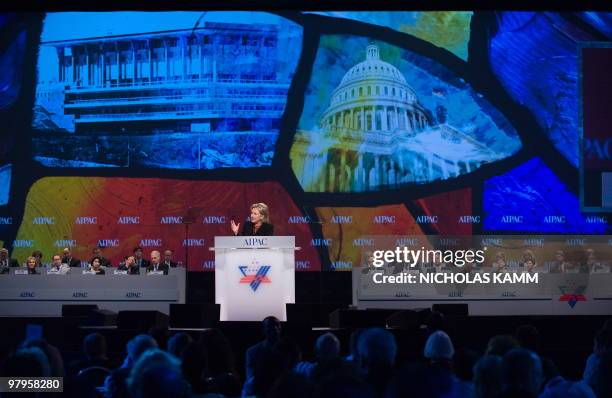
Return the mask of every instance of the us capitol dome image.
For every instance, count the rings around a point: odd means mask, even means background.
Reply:
[[[330,96],[329,105],[320,117],[318,129],[311,131],[298,130],[291,153],[293,169],[305,191],[318,192],[359,192],[392,188],[413,183],[424,183],[439,179],[447,179],[471,172],[484,163],[495,157],[490,149],[473,138],[444,123],[436,122],[431,112],[419,103],[417,94],[398,68],[381,59],[379,47],[373,43],[366,47],[366,59],[348,70]]]

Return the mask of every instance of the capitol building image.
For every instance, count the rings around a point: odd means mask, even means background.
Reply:
[[[303,188],[311,192],[357,192],[395,188],[399,186],[455,177],[473,171],[482,164],[496,158],[495,154],[487,147],[468,135],[439,120],[419,103],[417,94],[397,68],[381,59],[379,47],[371,43],[366,49],[366,59],[349,69],[331,95],[329,105],[320,116],[319,125],[311,131],[297,130],[291,153],[292,167]]]

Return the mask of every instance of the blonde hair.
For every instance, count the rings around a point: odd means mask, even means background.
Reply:
[[[268,206],[264,203],[255,203],[251,205],[250,209],[257,209],[262,216],[263,220],[262,221],[266,223],[269,223],[269,210]]]
[[[27,264],[30,260],[34,261],[34,262],[36,266],[36,262],[37,262],[35,257],[31,256],[29,256],[28,258],[27,256],[26,263],[26,267],[27,265]]]

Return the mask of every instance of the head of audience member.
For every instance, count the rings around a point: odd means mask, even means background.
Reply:
[[[35,269],[37,267],[37,263],[35,258],[31,256],[27,258],[26,263],[27,268],[31,270]]]
[[[36,251],[33,251],[31,256],[35,258],[36,260],[36,266],[41,266],[42,264],[43,253],[39,250],[34,250]]]
[[[317,340],[315,345],[315,349],[317,358],[321,361],[332,359],[338,357],[340,352],[340,342],[336,336],[332,333],[328,332],[320,336]]]
[[[190,389],[181,372],[180,363],[176,358],[163,351],[155,348],[145,351],[134,365],[127,380],[127,386],[132,398],[181,398],[190,396]]]
[[[83,345],[83,351],[88,360],[106,359],[107,350],[107,346],[106,339],[101,333],[91,333],[84,338]]]
[[[151,336],[144,334],[140,334],[130,340],[127,344],[127,356],[125,364],[124,362],[124,367],[132,367],[144,352],[150,349],[158,348],[158,344]]]
[[[0,249],[0,261],[7,260],[9,257],[9,253],[8,249],[4,248]]]
[[[386,398],[402,398],[406,397],[415,398],[437,398],[460,397],[459,392],[451,372],[442,367],[426,365],[421,363],[411,363],[401,368],[391,380],[387,391]]]
[[[524,348],[528,349],[534,352],[538,353],[540,349],[540,335],[538,330],[534,325],[525,324],[518,327],[515,332],[515,337],[520,346]]]
[[[140,247],[136,247],[133,249],[133,253],[136,261],[143,259],[143,249]]]
[[[553,380],[547,385],[539,396],[539,398],[596,398],[595,394],[591,388],[585,382],[576,382],[564,380],[565,379],[559,377]]]
[[[170,263],[172,260],[172,254],[173,254],[171,250],[168,249],[164,251],[164,262],[166,262]]]
[[[509,351],[520,346],[514,337],[510,335],[498,335],[491,338],[488,343],[485,353],[485,355],[496,355],[503,356]]]
[[[517,393],[525,394],[527,396],[537,397],[543,382],[543,372],[540,359],[536,354],[529,350],[522,348],[514,348],[506,353],[503,357],[502,362],[502,391],[508,393],[516,394]]]
[[[167,347],[167,352],[172,355],[181,360],[183,359],[183,355],[187,347],[191,344],[193,340],[189,334],[182,332],[174,335],[168,340]]]
[[[388,369],[392,367],[394,363],[397,349],[395,338],[390,332],[381,328],[371,328],[364,331],[359,338],[358,346],[359,358],[361,367],[367,372],[377,369]]]
[[[127,267],[131,267],[135,265],[135,257],[133,256],[128,256],[125,260],[125,266]]]
[[[53,255],[52,260],[52,265],[53,267],[58,269],[61,267],[62,263],[62,258],[60,255],[56,254],[57,255]]]
[[[48,360],[50,372],[50,376],[55,377],[63,377],[65,376],[63,359],[60,350],[56,347],[50,344],[44,339],[33,339],[31,340],[26,340],[21,344],[21,348],[31,348],[35,347],[40,349],[45,355]]]
[[[273,316],[267,316],[262,322],[262,330],[266,340],[270,343],[274,344],[280,339],[281,331],[281,323],[279,319]]]
[[[424,357],[428,359],[432,363],[442,364],[450,367],[455,352],[453,344],[449,336],[444,331],[436,331],[429,336],[424,347]]]
[[[97,271],[101,269],[101,261],[100,257],[93,257],[91,261],[91,266],[93,270]]]
[[[156,250],[155,250],[150,253],[151,263],[152,266],[159,265],[160,263],[160,252]]]
[[[495,355],[485,355],[480,358],[475,365],[473,371],[473,376],[475,391],[475,398],[494,398],[498,396],[501,391],[502,385],[502,357]]]
[[[72,253],[70,248],[69,247],[65,247],[62,252],[63,254],[62,258],[63,262],[69,263],[69,261],[72,257]]]
[[[47,357],[43,350],[38,347],[19,348],[15,353],[8,356],[2,365],[0,376],[5,377],[15,376],[22,377],[47,377],[51,376],[51,370],[48,358]]]

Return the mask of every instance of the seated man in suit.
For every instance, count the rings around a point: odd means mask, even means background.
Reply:
[[[60,255],[57,254],[52,257],[52,261],[51,266],[49,269],[50,272],[60,273],[61,274],[65,274],[69,272],[70,268],[68,264],[62,263],[62,259]]]
[[[147,267],[151,264],[150,263],[149,261],[143,258],[143,249],[140,247],[135,247],[133,251],[135,262],[137,266],[142,267]]]
[[[133,256],[128,256],[125,260],[125,262],[119,265],[118,270],[124,271],[128,271],[128,274],[131,275],[140,274],[140,267],[137,266],[135,261],[135,257]]]
[[[67,247],[63,249],[62,263],[67,264],[71,267],[80,267],[82,262],[78,259],[73,257],[70,248]]]
[[[172,268],[174,268],[178,266],[177,262],[172,261],[172,256],[173,252],[169,249],[166,249],[164,253],[164,261],[163,263]]]
[[[151,254],[151,261],[148,267],[147,268],[147,272],[158,271],[163,271],[164,275],[168,275],[169,269],[168,265],[161,263],[160,264],[161,256],[161,255],[159,251],[152,251]]]
[[[19,267],[19,265],[18,261],[9,257],[9,252],[6,248],[2,248],[1,250],[0,248],[0,267]]]

